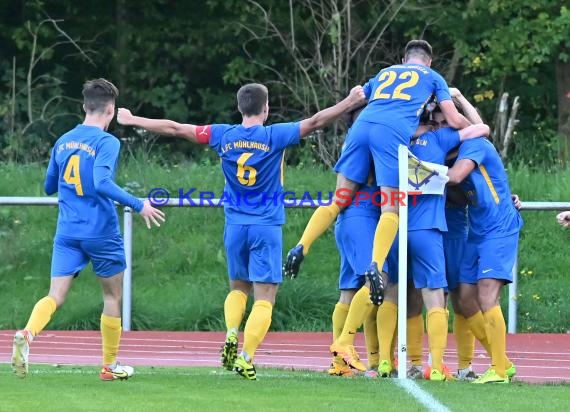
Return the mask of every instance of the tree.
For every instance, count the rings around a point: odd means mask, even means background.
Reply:
[[[480,25],[477,34],[477,41],[467,47],[465,63],[469,72],[475,74],[478,86],[484,88],[499,85],[500,92],[521,81],[532,86],[547,83],[550,79],[554,79],[556,87],[558,114],[559,160],[564,163],[570,160],[570,40],[568,36],[570,30],[570,13],[563,0],[547,2],[537,2],[530,0],[511,2],[495,0],[490,1],[476,0],[474,6],[470,11],[468,17],[480,21],[489,21],[493,24]]]
[[[281,94],[280,112],[284,117],[295,111],[303,115],[322,109],[340,99],[353,85],[361,83],[377,72],[380,65],[388,65],[387,60],[396,53],[386,45],[386,33],[394,19],[406,4],[407,0],[399,1],[369,2],[354,0],[302,0],[264,4],[254,0],[247,0],[249,14],[239,20],[239,25],[249,38],[242,45],[247,58],[235,62],[233,75],[235,79],[241,79],[243,72],[265,78],[265,83],[271,86],[270,95],[274,90]],[[335,125],[330,134],[316,134],[314,146],[318,158],[328,166],[332,166],[338,158],[345,131]]]

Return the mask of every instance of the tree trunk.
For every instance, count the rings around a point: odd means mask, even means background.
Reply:
[[[559,159],[562,164],[566,164],[570,159],[570,62],[564,62],[560,60],[556,62],[556,72],[558,103],[558,128],[559,150]]]

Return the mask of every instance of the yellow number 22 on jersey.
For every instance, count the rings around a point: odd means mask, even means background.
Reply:
[[[67,184],[75,185],[76,194],[79,196],[83,196],[83,192],[80,174],[80,155],[72,155],[69,159],[64,174],[64,179]]]
[[[245,165],[246,161],[254,154],[252,153],[244,153],[237,159],[237,177],[239,182],[243,185],[248,186],[253,186],[256,182],[257,170],[250,166]],[[245,177],[245,172],[248,172],[248,178]]]
[[[417,72],[413,71],[408,71],[402,72],[398,77],[395,71],[390,70],[382,73],[379,78],[380,83],[373,96],[373,100],[380,99],[387,99],[394,98],[392,99],[411,100],[411,95],[403,92],[403,91],[416,85],[419,80],[419,76]],[[392,94],[387,93],[383,93],[383,89],[384,89],[392,85],[397,79],[402,80],[410,79],[404,82],[400,82],[395,88]]]

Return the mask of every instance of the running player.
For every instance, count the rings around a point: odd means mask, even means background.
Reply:
[[[105,380],[128,379],[133,373],[133,367],[119,364],[116,360],[121,336],[121,305],[123,274],[126,267],[124,248],[114,201],[131,208],[142,215],[149,229],[152,223],[160,227],[158,220],[165,221],[163,212],[129,194],[114,183],[113,178],[118,161],[120,141],[106,131],[115,114],[115,100],[118,95],[118,89],[104,78],[86,82],[83,87],[85,118],[84,122],[62,136],[57,140],[51,154],[45,182],[45,191],[49,196],[58,192],[59,214],[52,255],[50,288],[48,295],[37,302],[24,329],[15,333],[11,366],[18,377],[25,377],[28,372],[29,347],[33,340],[46,326],[56,310],[64,303],[74,279],[90,261],[102,287],[104,304],[100,324],[102,340],[103,362],[100,379]]]
[[[459,184],[466,194],[468,201],[469,233],[460,270],[459,298],[461,311],[469,324],[474,335],[486,348],[492,359],[491,367],[473,383],[508,383],[511,377],[516,373],[516,369],[506,356],[506,327],[499,301],[500,293],[504,284],[512,282],[512,271],[518,247],[518,238],[523,221],[512,200],[507,175],[499,155],[491,142],[483,138],[466,141],[460,146],[457,160],[448,173],[450,184]]]
[[[119,109],[118,121],[122,124],[141,127],[159,134],[181,137],[196,143],[208,144],[222,159],[222,169],[226,182],[225,193],[229,194],[229,201],[224,203],[226,222],[224,236],[230,282],[230,291],[225,301],[224,308],[227,331],[226,340],[222,348],[222,365],[250,380],[256,380],[256,372],[253,362],[255,352],[263,340],[269,328],[278,285],[282,282],[281,254],[282,250],[282,226],[285,221],[283,198],[282,168],[285,148],[298,144],[299,139],[327,125],[344,113],[362,104],[365,99],[361,85],[353,88],[348,97],[332,107],[322,110],[310,118],[294,123],[282,123],[269,126],[263,126],[269,114],[268,89],[260,84],[249,84],[240,88],[237,94],[238,108],[243,118],[241,125],[218,124],[199,126],[133,116],[127,109]],[[242,353],[237,357],[238,329],[243,320],[248,295],[253,288],[255,302],[245,325]]]

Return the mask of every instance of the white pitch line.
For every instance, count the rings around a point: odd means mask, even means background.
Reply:
[[[414,381],[407,379],[395,379],[394,381],[400,386],[411,396],[417,401],[424,406],[431,412],[451,412],[449,409],[429,393],[420,388]]]

